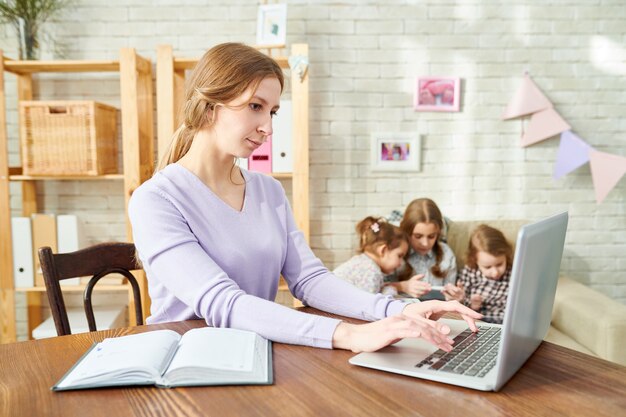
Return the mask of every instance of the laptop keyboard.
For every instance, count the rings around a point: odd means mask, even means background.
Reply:
[[[479,332],[474,333],[468,328],[454,338],[454,349],[450,352],[446,352],[442,350],[438,350],[416,365],[417,368],[421,368],[471,376],[482,377],[486,375],[495,365],[501,333],[500,327],[478,326]]]

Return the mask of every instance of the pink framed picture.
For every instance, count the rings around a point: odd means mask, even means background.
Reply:
[[[460,109],[460,78],[456,77],[418,77],[416,81],[416,87],[414,101],[414,107],[415,111],[427,111],[458,112]]]

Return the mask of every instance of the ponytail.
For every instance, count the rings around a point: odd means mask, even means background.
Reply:
[[[168,165],[176,162],[182,158],[190,149],[194,136],[194,132],[183,123],[174,133],[169,146],[167,150],[160,160],[155,171],[159,171]]]
[[[359,245],[359,252],[371,251],[382,245],[386,246],[390,249],[394,249],[400,246],[403,241],[408,244],[408,239],[404,232],[399,228],[387,222],[385,218],[377,218],[372,216],[368,216],[359,222],[356,226],[356,231],[360,238]]]

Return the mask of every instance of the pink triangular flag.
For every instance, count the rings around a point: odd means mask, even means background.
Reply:
[[[563,131],[562,133],[553,176],[554,179],[558,179],[580,167],[589,161],[589,152],[594,149],[571,131]]]
[[[503,120],[514,118],[530,114],[553,107],[552,103],[549,101],[527,74],[523,78],[521,85],[507,106],[502,116]]]
[[[597,203],[601,203],[615,186],[626,172],[626,157],[611,154],[592,150],[590,153],[590,163],[592,178],[594,186]]]
[[[522,138],[521,145],[523,147],[536,143],[556,135],[564,131],[571,129],[570,125],[552,108],[548,108],[539,112],[532,114],[529,124]]]

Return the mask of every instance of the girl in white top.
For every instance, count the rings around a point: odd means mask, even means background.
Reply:
[[[402,265],[405,256],[408,250],[408,239],[405,233],[398,227],[386,222],[385,218],[377,218],[369,216],[357,223],[356,230],[360,238],[359,250],[360,254],[356,255],[336,268],[334,274],[361,289],[371,293],[397,294],[395,287],[391,285],[384,285],[384,276],[391,273]]]

